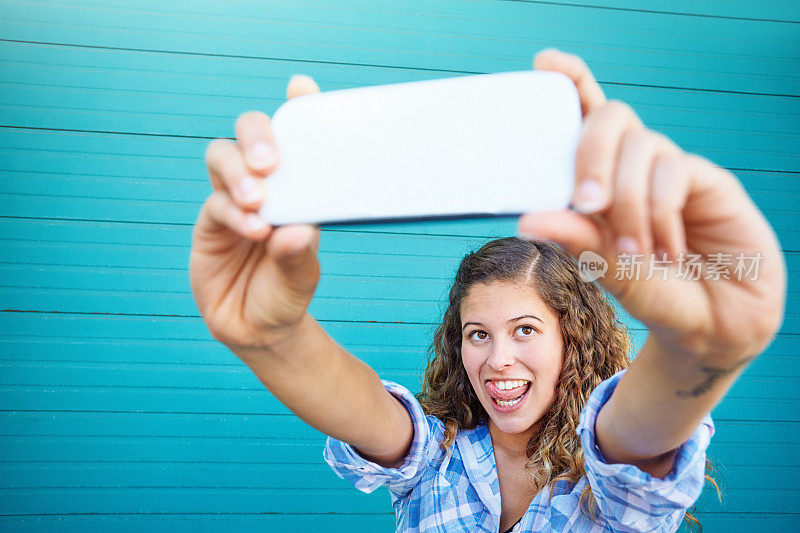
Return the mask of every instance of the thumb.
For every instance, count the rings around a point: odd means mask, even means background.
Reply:
[[[570,255],[580,263],[582,252],[589,251],[598,255],[606,262],[608,270],[612,273],[617,272],[617,252],[608,243],[613,242],[609,237],[611,230],[603,220],[598,216],[580,214],[569,210],[540,213],[527,213],[522,216],[518,224],[518,234],[521,238],[544,239],[556,242]],[[636,283],[625,279],[618,280],[615,275],[603,275],[597,281],[614,296],[632,314],[641,307],[641,297],[632,289]]]
[[[320,92],[320,89],[316,82],[309,76],[301,74],[294,74],[288,83],[286,93],[287,99],[290,99],[307,94],[311,94]]]
[[[317,259],[320,231],[316,226],[303,224],[282,226],[274,229],[273,233],[266,243],[267,251],[267,256],[272,258],[285,281],[294,289],[302,291],[313,290],[319,276],[319,264]]]
[[[567,210],[539,213],[525,213],[518,222],[518,235],[523,238],[548,240],[556,242],[569,254],[577,258],[584,250],[590,250],[599,254],[603,254],[603,235],[602,228],[592,219],[584,215]]]

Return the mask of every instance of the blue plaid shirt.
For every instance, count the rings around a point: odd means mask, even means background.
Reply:
[[[332,438],[328,439],[323,456],[337,475],[352,482],[359,490],[368,493],[381,486],[388,487],[397,518],[397,532],[432,532],[477,531],[496,533],[499,529],[501,508],[499,486],[491,438],[486,425],[458,433],[447,453],[439,445],[444,433],[444,424],[434,416],[426,416],[416,398],[406,388],[384,380],[385,388],[403,403],[411,414],[415,435],[409,452],[400,468],[386,468],[363,459],[350,445]],[[714,432],[713,420],[707,415],[688,441],[680,447],[672,472],[663,479],[651,475],[630,464],[607,464],[595,442],[595,420],[600,409],[610,397],[625,369],[597,385],[581,415],[577,432],[580,436],[587,474],[576,483],[558,482],[552,495],[547,487],[537,494],[519,524],[521,531],[574,532],[629,531],[673,532],[678,528],[687,508],[699,497],[704,483],[705,451]],[[594,522],[579,510],[579,495],[588,483],[596,499],[598,520]]]

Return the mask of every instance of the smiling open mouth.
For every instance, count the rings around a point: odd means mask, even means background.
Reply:
[[[532,382],[525,380],[488,380],[486,383],[486,389],[490,397],[495,405],[502,408],[507,408],[515,406],[521,402],[529,390]]]

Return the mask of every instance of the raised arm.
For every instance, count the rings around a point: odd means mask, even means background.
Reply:
[[[749,362],[766,348],[782,322],[786,290],[786,267],[774,232],[732,173],[683,150],[665,136],[646,128],[633,110],[622,102],[608,101],[587,67],[579,57],[552,50],[540,53],[535,60],[536,68],[558,71],[571,77],[579,91],[585,121],[576,156],[576,184],[572,211],[524,215],[519,221],[519,233],[557,241],[576,258],[589,249],[608,261],[607,275],[597,280],[614,295],[627,311],[650,328],[647,341],[596,420],[597,442],[606,459],[613,463],[631,463],[660,478],[669,473],[673,463],[673,451],[690,437],[706,413],[716,406]]]
[[[375,372],[337,344],[306,311],[321,275],[318,258],[319,229],[306,224],[273,228],[263,222],[257,213],[265,197],[265,181],[277,165],[278,156],[267,115],[255,111],[241,115],[236,123],[237,142],[217,139],[209,145],[205,158],[214,191],[204,204],[194,228],[190,264],[191,287],[199,309],[212,335],[225,344],[250,367],[262,382],[279,400],[308,424],[333,437],[352,444],[366,457],[386,466],[398,466],[409,450],[414,435],[410,416],[402,404],[385,390]],[[316,83],[309,77],[295,77],[286,91],[289,98],[318,91]]]

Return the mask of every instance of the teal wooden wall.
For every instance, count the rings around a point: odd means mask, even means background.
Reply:
[[[576,0],[511,2],[435,0],[423,4],[382,0],[238,2],[142,0],[0,1],[0,516],[3,531],[230,531],[392,531],[393,518],[387,491],[363,495],[332,474],[321,458],[323,437],[296,419],[267,392],[241,362],[209,336],[192,300],[187,272],[191,227],[209,191],[202,155],[210,138],[232,136],[235,116],[250,108],[272,113],[282,103],[290,74],[309,73],[324,90],[529,68],[535,51],[551,45],[582,55],[592,67],[608,95],[631,103],[650,127],[666,133],[683,146],[735,171],[778,232],[791,274],[786,322],[772,347],[752,365],[713,414],[718,427],[709,454],[718,462],[724,502],[708,487],[697,504],[707,532],[800,530],[800,382],[798,300],[800,245],[796,212],[800,188],[800,5],[795,1],[736,1]],[[488,239],[515,234],[514,219],[325,228],[321,240],[322,280],[310,310],[337,340],[388,378],[418,390],[425,348],[443,308],[448,282],[461,255]],[[645,337],[640,324],[628,319],[639,343]]]

